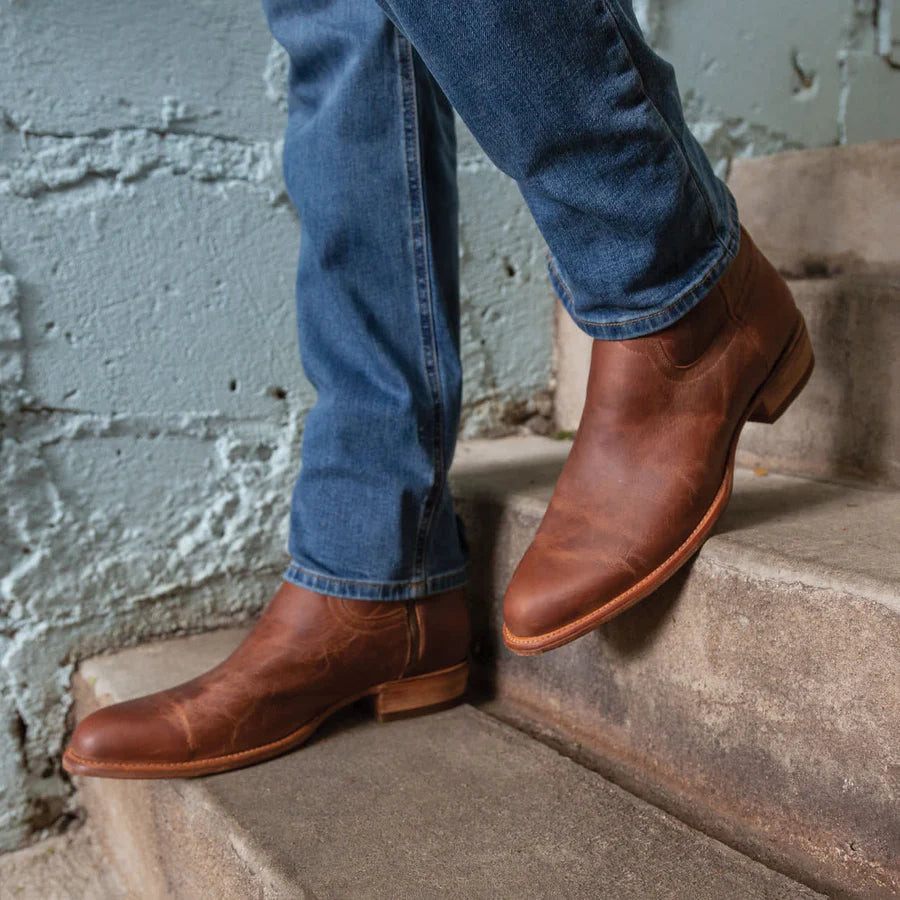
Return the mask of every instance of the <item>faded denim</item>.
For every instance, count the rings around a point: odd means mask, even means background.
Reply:
[[[302,467],[291,502],[288,580],[319,592],[359,599],[408,599],[464,585],[467,577],[467,550],[446,482],[460,415],[458,256],[453,107],[497,166],[515,179],[548,245],[547,262],[552,285],[578,327],[597,339],[624,339],[663,329],[694,307],[737,254],[739,231],[736,203],[685,124],[673,69],[647,46],[627,0],[262,0],[271,31],[290,55],[289,112],[284,151],[284,181],[300,216],[302,233],[297,279],[297,315],[302,363],[319,396],[305,423]]]

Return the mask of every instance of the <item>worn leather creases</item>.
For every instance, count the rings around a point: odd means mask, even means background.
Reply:
[[[754,410],[760,392],[803,322],[786,283],[743,230],[738,256],[694,310],[656,335],[621,341],[594,340],[584,412],[570,452],[540,526],[516,570],[504,598],[504,635],[508,647],[517,652],[539,652],[576,638],[649,593],[670,577],[699,547],[728,501],[734,448],[742,426]],[[800,369],[795,379],[809,377]]]
[[[78,725],[64,757],[64,767],[75,773],[114,775],[117,771],[128,772],[128,777],[218,771],[266,758],[301,742],[332,712],[389,684],[402,684],[407,672],[426,676],[466,659],[469,630],[465,590],[459,589],[413,601],[360,601],[321,595],[285,581],[254,628],[228,658],[209,671],[176,687],[98,710]]]

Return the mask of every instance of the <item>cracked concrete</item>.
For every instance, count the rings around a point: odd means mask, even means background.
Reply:
[[[303,420],[315,397],[298,364],[294,339],[293,280],[300,227],[281,186],[280,153],[286,103],[284,55],[268,36],[260,9],[251,4],[164,0],[144,9],[92,0],[71,4],[23,2],[0,4],[0,480],[5,501],[0,514],[0,850],[20,844],[60,819],[70,795],[57,763],[66,730],[69,673],[82,656],[162,635],[212,627],[249,616],[267,597],[283,566],[287,507],[299,459]],[[730,11],[727,28],[696,1],[636,0],[636,13],[651,39],[676,66],[689,120],[723,173],[732,157],[866,137],[885,127],[885,91],[896,97],[897,17],[886,0],[838,0],[788,10],[774,1]],[[544,270],[543,243],[512,181],[496,171],[461,124],[459,128],[464,436],[549,427],[553,301]]]

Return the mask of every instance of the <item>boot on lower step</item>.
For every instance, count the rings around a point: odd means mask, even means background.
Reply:
[[[328,716],[356,700],[371,696],[378,720],[432,711],[458,702],[466,688],[469,618],[464,589],[455,590],[418,600],[384,602],[351,600],[322,595],[284,582],[254,628],[232,654],[217,667],[182,685],[97,710],[79,724],[63,757],[64,768],[72,774],[125,778],[164,778],[194,776],[233,769],[273,757],[302,744]]]

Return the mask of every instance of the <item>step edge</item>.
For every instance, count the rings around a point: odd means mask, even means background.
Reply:
[[[248,866],[258,882],[261,872],[265,872],[265,896],[278,900],[312,896],[311,889],[299,876],[293,877],[282,870],[277,852],[268,850],[223,802],[205,779],[142,781],[144,789],[156,795],[154,807],[176,802],[191,807],[194,814],[199,813],[216,825],[202,831],[202,841],[218,841],[221,846],[235,851],[236,865]],[[713,849],[724,864],[750,865],[763,875],[764,870],[809,890],[811,896],[815,891],[807,883],[742,851],[726,841],[699,828],[614,780],[560,748],[538,738],[528,730],[469,703],[461,704],[461,711],[477,725],[498,734],[501,742],[509,739],[524,740],[558,757],[564,767],[579,772],[580,776],[603,781],[611,792],[620,796],[639,814],[648,807],[661,814],[667,828],[689,834],[699,843]],[[81,698],[80,705],[107,705],[98,695],[95,685],[83,680],[83,688],[90,696]],[[93,799],[87,806],[103,802],[101,796],[91,791]],[[127,873],[116,873],[129,886]],[[471,800],[473,809],[477,808],[478,797]]]
[[[699,551],[698,559],[732,573],[736,572],[768,582],[786,585],[799,584],[806,588],[827,590],[867,600],[900,614],[900,580],[880,580],[864,573],[835,578],[815,569],[826,569],[823,563],[800,565],[786,552],[766,552],[741,537],[743,531],[738,524],[735,529],[723,534],[714,533]],[[466,485],[464,471],[454,479],[455,496],[457,500],[470,503],[488,502],[522,517],[534,519],[535,529],[547,508],[546,502],[526,492],[518,490],[488,489],[481,485]],[[889,498],[896,499],[900,512],[900,491],[878,486],[851,486],[779,473],[778,478],[788,483],[819,483],[851,496],[861,495],[882,500]],[[865,543],[865,533],[859,539]]]

